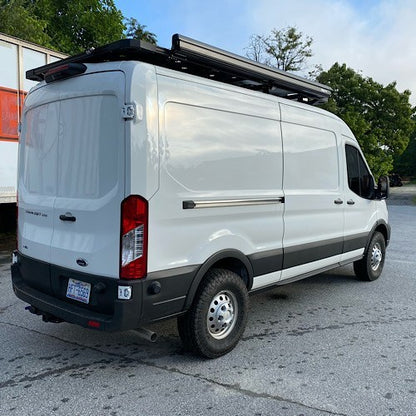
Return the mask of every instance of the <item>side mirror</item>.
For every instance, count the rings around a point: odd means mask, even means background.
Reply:
[[[390,190],[390,186],[389,177],[387,176],[381,176],[378,181],[378,188],[377,192],[379,200],[380,199],[387,199],[389,196]]]

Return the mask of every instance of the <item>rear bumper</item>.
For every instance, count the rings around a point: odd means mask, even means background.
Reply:
[[[118,300],[115,294],[112,307],[110,313],[106,313],[100,312],[98,308],[91,309],[68,299],[68,301],[59,298],[50,293],[45,293],[39,289],[31,287],[29,283],[25,281],[18,263],[12,265],[12,277],[13,289],[17,297],[33,306],[43,314],[48,314],[68,322],[86,327],[108,331],[123,330],[140,327],[141,311],[141,302],[137,301],[141,298],[142,286],[141,282],[124,282],[121,284],[132,286],[132,299],[126,301]],[[93,291],[96,286],[98,280],[106,285],[107,290],[112,291],[114,283],[121,281],[112,282],[113,279],[95,277],[96,282],[91,290]],[[92,279],[86,279],[86,276],[82,276],[84,282]],[[38,276],[41,278],[46,276]]]
[[[41,262],[21,255],[17,252],[17,262],[11,266],[13,289],[17,297],[31,305],[44,315],[50,315],[67,322],[90,328],[106,331],[115,331],[139,328],[145,324],[180,314],[184,311],[185,300],[196,271],[194,267],[182,268],[175,273],[171,270],[164,272],[158,272],[156,279],[150,274],[147,278],[138,280],[122,280],[77,272]],[[91,284],[90,304],[85,304],[66,298],[66,290],[69,278],[80,280]],[[118,286],[130,286],[132,290],[131,300],[118,300]],[[160,291],[154,294],[155,282]]]

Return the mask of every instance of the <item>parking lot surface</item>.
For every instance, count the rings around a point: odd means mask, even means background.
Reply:
[[[24,311],[25,304],[14,296],[11,287],[9,267],[9,248],[2,245],[0,251],[0,415],[214,415],[414,415],[416,407],[416,279],[416,206],[390,205],[389,212],[393,231],[384,271],[380,279],[370,283],[357,281],[350,265],[305,280],[251,296],[248,326],[240,343],[230,354],[215,360],[206,360],[184,353],[173,320],[152,327],[160,336],[155,344],[140,339],[134,331],[112,334],[98,332],[66,324],[43,323],[41,318]]]

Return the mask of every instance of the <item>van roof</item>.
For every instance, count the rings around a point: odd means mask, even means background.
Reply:
[[[318,104],[327,101],[332,91],[330,87],[254,61],[181,35],[175,34],[172,38],[172,48],[168,49],[157,46],[141,40],[131,39],[124,39],[62,60],[27,71],[26,78],[32,80],[43,81],[49,72],[56,73],[61,66],[73,63],[95,63],[111,61],[136,60],[203,77],[241,87],[259,91],[281,97],[292,99],[311,104]]]

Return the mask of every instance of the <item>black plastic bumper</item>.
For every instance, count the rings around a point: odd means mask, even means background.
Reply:
[[[34,288],[25,283],[17,263],[12,265],[12,277],[13,289],[17,297],[35,307],[41,314],[45,313],[71,323],[77,324],[85,327],[108,331],[125,330],[139,327],[141,315],[141,302],[137,300],[141,299],[142,286],[142,282],[123,282],[124,286],[130,285],[133,289],[132,291],[133,295],[131,300],[118,300],[116,296],[113,302],[112,313],[102,313],[83,306],[85,305],[78,305],[69,300],[63,300]],[[107,281],[109,278],[101,278],[100,281]]]
[[[183,312],[186,296],[196,271],[195,267],[184,268],[157,273],[140,280],[122,280],[82,273],[52,265],[27,257],[17,253],[17,262],[11,266],[13,289],[17,297],[33,306],[38,313],[45,316],[55,317],[61,320],[89,328],[107,331],[125,330],[138,328],[147,323],[177,315]],[[85,304],[66,298],[66,290],[69,278],[91,283],[91,292],[89,304]],[[132,290],[131,300],[118,300],[118,286],[130,286]],[[158,290],[154,291],[155,283]]]

